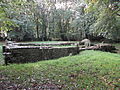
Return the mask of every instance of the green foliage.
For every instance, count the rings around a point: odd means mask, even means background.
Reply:
[[[13,0],[6,0],[2,2],[1,3],[1,8],[3,9],[0,9],[2,13],[0,15],[2,15],[0,21],[1,19],[0,26],[1,30],[2,30],[10,31],[10,32],[9,34],[9,38],[13,38],[12,39],[16,38],[17,39],[18,37],[18,40],[23,40],[25,37],[30,38],[34,38],[34,31],[33,31],[35,26],[33,25],[35,24],[33,20],[33,16],[31,10],[33,10],[32,7],[34,6],[32,1],[29,1],[29,2],[25,0],[20,1],[18,0],[19,1]],[[18,31],[21,30],[20,32]],[[10,30],[13,30],[11,31]]]
[[[95,36],[96,35],[101,35],[105,37],[110,39],[113,38],[112,35],[115,30],[116,32],[116,25],[115,27],[116,20],[114,16],[113,17],[112,13],[109,12],[111,11],[105,12],[108,10],[103,10],[105,11],[101,12],[95,24],[93,24],[95,25],[91,27],[91,32],[93,32]]]
[[[3,30],[9,31],[10,30],[15,30],[10,32],[10,37],[16,36],[20,38],[20,40],[23,40],[25,35],[28,34],[27,37],[29,36],[32,38],[37,38],[37,40],[47,40],[52,39],[59,38],[59,40],[80,40],[88,35],[102,36],[109,39],[119,39],[119,32],[120,34],[119,28],[119,24],[120,20],[118,19],[119,17],[119,3],[107,0],[86,0],[86,2],[83,1],[75,0],[75,2],[71,2],[71,7],[69,1],[59,1],[55,2],[47,0],[42,0],[39,3],[33,0],[5,0],[1,2],[0,11],[0,29]],[[16,32],[16,28],[19,30],[21,30],[21,34],[20,34]],[[86,3],[86,6],[81,4],[83,2],[84,4]],[[11,32],[14,32],[15,35],[12,35]],[[60,5],[64,5],[62,6],[60,8]]]
[[[10,5],[2,1],[0,3],[0,30],[7,31],[8,31],[12,30],[11,26],[12,27],[17,25],[11,20],[7,14],[9,13],[7,10],[7,8],[10,8]]]
[[[120,38],[119,34],[120,32],[118,23],[120,21],[117,19],[116,12],[118,9],[116,10],[112,10],[109,6],[110,2],[107,0],[102,0],[104,1],[99,1],[99,3],[92,4],[92,7],[90,8],[88,8],[89,13],[94,11],[95,12],[94,14],[96,18],[96,21],[89,27],[90,29],[89,31],[91,32],[89,33],[95,36],[103,36],[105,38],[115,40],[119,40]]]

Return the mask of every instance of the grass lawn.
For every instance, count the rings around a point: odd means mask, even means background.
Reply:
[[[21,64],[13,64],[6,66],[0,66],[0,88],[4,90],[6,88],[11,89],[15,88],[24,89],[46,88],[48,87],[43,85],[45,85],[52,86],[62,88],[62,90],[84,90],[82,89],[88,90],[92,89],[93,90],[107,90],[111,89],[115,90],[119,90],[120,86],[120,55],[116,54],[108,53],[107,52],[95,51],[89,50],[91,51],[84,51],[79,54],[80,55],[64,57],[59,59],[53,60],[43,61],[35,63]]]
[[[43,88],[46,89],[51,87],[52,88],[58,87],[63,90],[84,90],[82,89],[89,90],[119,90],[120,88],[120,55],[106,52],[96,51],[88,50],[90,51],[84,51],[82,52],[78,55],[65,57],[54,60],[42,61],[34,63],[22,64],[13,64],[6,66],[0,65],[0,90],[11,89],[9,90],[24,89],[41,89],[43,90]],[[2,49],[1,45],[4,43],[0,43],[0,63],[3,64],[3,60]],[[120,44],[114,44],[119,50]]]
[[[60,43],[69,42],[73,42],[73,43],[78,41],[34,41],[32,42],[27,42],[30,43],[46,43],[44,44],[49,43]]]

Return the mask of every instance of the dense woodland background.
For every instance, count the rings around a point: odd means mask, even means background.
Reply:
[[[1,40],[6,38],[6,37],[12,40],[19,41],[26,41],[39,40],[43,41],[50,40],[81,40],[84,38],[88,38],[92,40],[97,40],[102,41],[103,39],[106,40],[111,40],[116,42],[120,42],[120,1],[118,0],[1,0],[0,3],[0,24],[1,36]]]
[[[70,53],[69,56],[56,59],[49,60],[32,63],[18,64],[10,64],[6,66],[4,65],[5,60],[13,57],[12,61],[14,61],[16,57],[24,59],[24,57],[18,55],[24,54],[24,56],[28,56],[29,58],[25,60],[31,59],[31,57],[35,55],[35,58],[45,56],[41,53],[35,51],[38,49],[32,49],[32,52],[26,52],[23,48],[24,53],[20,53],[16,50],[15,52],[3,53],[3,44],[6,44],[0,41],[0,90],[36,90],[40,89],[51,90],[94,90],[120,90],[120,33],[120,0],[0,0],[0,40],[4,40],[6,39],[18,41],[28,41],[27,44],[37,43],[42,44],[54,44],[54,42],[56,47],[60,43],[68,40],[72,43],[76,43],[80,40],[87,38],[94,41],[99,41],[91,43],[101,48],[102,41],[109,42],[107,41],[114,42],[119,42],[119,43],[112,43],[112,45],[116,47],[116,54],[107,52],[97,51],[90,50],[82,51],[77,55],[73,56],[72,57]],[[53,53],[49,53],[46,49],[46,45],[42,50],[45,50],[46,58],[47,58],[47,55],[54,55],[53,52],[55,56],[65,54],[63,50],[58,54],[51,49],[51,45],[50,48]],[[69,45],[61,45],[58,49],[66,47],[69,49]],[[4,57],[5,53],[9,57],[7,58]],[[15,54],[11,57],[10,54],[11,53]],[[54,40],[59,40],[60,42]],[[12,44],[14,47],[16,45]],[[13,53],[17,52],[17,54]]]

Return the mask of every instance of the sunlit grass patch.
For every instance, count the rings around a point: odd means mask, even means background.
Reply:
[[[63,88],[62,89],[98,89],[96,90],[103,89],[116,89],[120,88],[120,74],[119,76],[120,70],[120,55],[116,54],[109,53],[105,52],[97,51],[93,51],[89,50],[91,51],[84,51],[79,54],[80,55],[64,57],[59,59],[45,61],[41,61],[36,63],[20,64],[12,64],[8,66],[0,66],[0,74],[3,76],[5,76],[4,80],[10,81],[18,85],[19,84],[25,87],[32,87],[35,83],[38,85],[50,83],[57,85],[59,85]]]

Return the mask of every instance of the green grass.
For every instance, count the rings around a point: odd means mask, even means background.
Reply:
[[[82,89],[91,90],[111,90],[111,89],[115,90],[119,90],[120,86],[120,55],[118,54],[109,53],[107,52],[95,51],[89,50],[91,51],[84,51],[79,54],[80,55],[64,57],[59,59],[54,60],[42,61],[34,63],[22,64],[11,64],[7,66],[3,66],[2,64],[4,63],[2,52],[2,47],[3,43],[0,43],[0,86],[0,90],[2,89],[3,90],[11,87],[12,89],[16,87],[20,89],[31,88],[33,88],[41,86],[41,85],[50,83],[54,85],[56,85],[60,87],[64,90],[84,90]],[[120,44],[112,44],[115,45],[119,50],[120,48]],[[40,42],[36,42],[34,43],[38,43]],[[2,84],[2,88],[1,86]]]
[[[30,43],[46,43],[44,44],[49,43],[60,43],[69,42],[73,42],[73,43],[78,41],[34,41],[32,42],[27,42]]]
[[[32,42],[25,42],[27,43],[31,43],[44,44],[52,44],[50,43],[54,44],[59,43],[57,44],[62,43],[68,43],[66,42],[71,43],[75,43],[79,41],[34,41]],[[54,45],[50,45],[48,46],[55,47],[76,47],[76,45],[56,45],[58,46]],[[23,41],[23,43],[24,43],[24,42]]]
[[[79,54],[80,55],[64,57],[59,59],[53,60],[43,61],[35,63],[21,64],[13,64],[6,66],[0,66],[0,76],[1,76],[0,80],[7,86],[14,85],[18,86],[18,88],[33,88],[43,84],[47,84],[49,83],[53,85],[59,85],[57,86],[62,87],[63,90],[84,90],[82,89],[91,90],[111,90],[111,89],[115,90],[119,90],[120,86],[120,56],[119,54],[107,53],[108,52],[95,51],[89,50],[91,51],[84,51]]]

